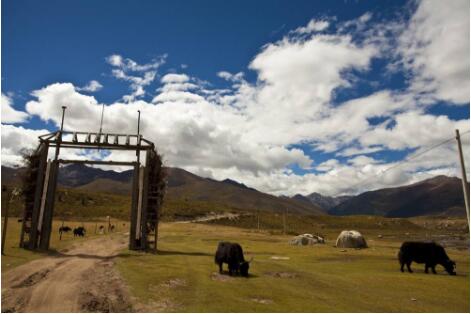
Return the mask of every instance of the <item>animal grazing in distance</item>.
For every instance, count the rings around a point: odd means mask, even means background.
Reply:
[[[67,233],[72,230],[70,227],[66,226],[61,226],[59,229],[59,233]]]
[[[74,233],[74,237],[79,236],[84,237],[85,235],[86,229],[83,227],[76,227],[78,228],[74,228],[73,233]]]
[[[115,227],[115,225],[111,225],[110,230],[112,233],[114,231]]]
[[[449,258],[442,246],[434,242],[404,242],[402,245],[398,254],[398,258],[401,265],[401,272],[404,272],[404,265],[406,265],[409,272],[412,273],[412,270],[410,266],[412,262],[421,263],[425,263],[425,273],[428,273],[429,268],[431,268],[433,273],[436,274],[435,268],[437,264],[441,264],[450,275],[456,275],[455,269],[456,263]]]
[[[218,245],[217,250],[215,254],[215,262],[219,267],[219,272],[222,273],[223,269],[223,263],[228,264],[229,271],[229,275],[238,274],[243,276],[248,277],[248,273],[250,261],[245,260],[242,248],[238,243],[220,242]]]

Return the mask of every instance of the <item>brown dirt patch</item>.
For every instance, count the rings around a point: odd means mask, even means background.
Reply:
[[[234,280],[235,279],[230,276],[225,274],[221,274],[217,272],[213,272],[212,274],[211,272],[211,279],[215,281],[225,282],[229,282]]]
[[[288,278],[290,279],[299,277],[300,276],[296,273],[290,272],[266,272],[265,275],[276,278]]]

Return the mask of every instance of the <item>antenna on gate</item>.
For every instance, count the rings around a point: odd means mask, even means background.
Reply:
[[[102,134],[102,129],[104,114],[104,112],[105,106],[103,102],[102,108],[101,119],[100,123],[100,127],[99,134]]]
[[[141,145],[140,144],[140,119],[141,111],[139,110],[137,110],[138,114],[137,135],[137,146]],[[138,148],[136,151],[137,162],[139,165],[140,161],[140,152]]]

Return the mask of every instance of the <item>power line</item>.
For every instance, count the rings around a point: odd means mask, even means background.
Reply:
[[[388,171],[389,171],[400,166],[405,163],[406,163],[423,155],[434,149],[435,149],[456,139],[455,137],[451,137],[451,138],[445,140],[441,142],[431,146],[424,150],[400,161],[394,165],[387,168],[381,171],[373,177],[373,176],[364,179],[355,185],[354,187],[357,187],[363,184],[367,181],[373,178],[381,175],[381,176]],[[466,131],[460,135],[464,135],[470,133],[470,130]]]

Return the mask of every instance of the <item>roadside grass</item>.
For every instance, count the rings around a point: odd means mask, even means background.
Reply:
[[[375,232],[365,232],[370,248],[361,250],[348,249],[344,251],[334,247],[335,237],[343,228],[334,229],[324,220],[327,244],[310,247],[295,247],[287,244],[291,236],[218,225],[164,223],[160,228],[159,254],[155,255],[128,251],[116,260],[116,266],[128,284],[132,293],[148,310],[174,312],[469,312],[469,250],[447,249],[448,255],[457,262],[458,276],[449,276],[437,265],[438,275],[424,274],[422,265],[413,264],[414,274],[400,273],[396,254],[407,230],[419,233],[421,229],[406,223],[400,228],[393,223],[387,228],[382,228],[395,237],[377,239]],[[243,247],[247,259],[254,258],[250,271],[250,278],[220,276],[212,258],[218,242],[223,240],[238,241]],[[290,259],[272,259],[273,255]]]
[[[63,233],[62,240],[60,240],[58,231],[60,226],[62,225],[62,221],[57,220],[53,220],[53,226],[51,236],[50,250],[46,252],[27,250],[19,247],[19,243],[21,227],[21,223],[19,222],[17,217],[9,217],[7,229],[7,233],[5,245],[5,255],[1,255],[1,269],[2,273],[27,262],[40,258],[55,254],[57,251],[69,248],[75,244],[85,240],[99,236],[103,236],[105,235],[95,234],[95,226],[99,227],[101,225],[108,226],[104,219],[97,219],[94,221],[79,221],[75,220],[69,221],[65,221],[64,225],[74,228],[83,225],[87,231],[85,237],[74,237],[72,231],[68,233]],[[129,222],[114,220],[112,222],[116,227],[115,232],[127,232],[129,228]],[[3,217],[2,219],[2,228],[3,226]]]

